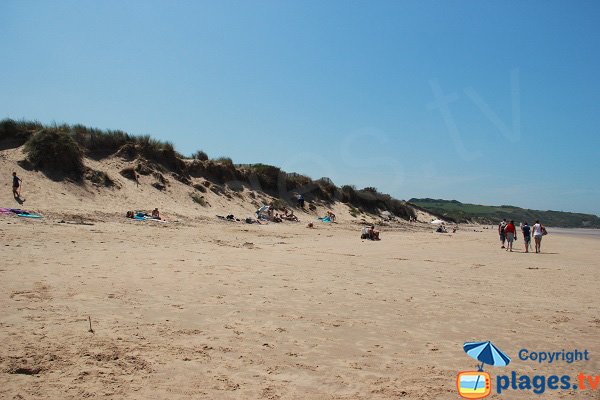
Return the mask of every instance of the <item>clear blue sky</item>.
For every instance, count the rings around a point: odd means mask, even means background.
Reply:
[[[5,1],[0,2],[0,118],[35,119],[45,123],[79,123],[103,129],[120,129],[135,134],[147,134],[172,142],[184,155],[203,148],[211,157],[228,156],[238,163],[264,162],[314,177],[329,176],[338,185],[374,186],[399,198],[431,197],[494,205],[510,204],[531,208],[600,213],[600,1],[169,1]]]

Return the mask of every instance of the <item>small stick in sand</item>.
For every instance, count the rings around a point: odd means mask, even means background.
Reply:
[[[92,317],[88,316],[89,325],[89,329],[88,332],[93,333],[94,333],[94,330],[92,328],[91,318]]]

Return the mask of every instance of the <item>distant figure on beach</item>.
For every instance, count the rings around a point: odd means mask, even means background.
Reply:
[[[160,220],[161,218],[160,219],[160,214],[158,208],[155,208],[152,212],[151,216],[153,219],[157,219]]]
[[[529,248],[531,243],[531,228],[526,221],[521,227],[521,231],[523,235],[524,239],[526,252],[529,252]]]
[[[541,244],[543,233],[545,229],[541,223],[537,219],[536,222],[532,227],[534,240],[535,244],[535,252],[540,254],[541,250]]]
[[[19,189],[21,185],[19,184],[23,181],[17,176],[16,172],[13,172],[12,175],[13,179],[12,188],[13,196],[16,198],[20,198],[20,191]]]
[[[284,208],[284,213],[281,217],[286,220],[290,221],[294,221],[298,222],[299,221],[297,216],[295,216],[293,210],[289,210],[286,206],[286,208]]]
[[[379,238],[380,232],[376,230],[375,229],[374,225],[371,225],[368,231],[369,232],[369,236],[371,240],[380,240],[380,236]]]
[[[333,212],[329,211],[327,211],[327,218],[328,216],[331,222],[335,222],[336,216]]]
[[[513,250],[513,242],[516,238],[516,228],[513,221],[512,220],[505,226],[504,230],[507,244],[506,246],[506,250],[512,252]]]
[[[500,239],[501,244],[501,248],[505,248],[505,242],[506,238],[505,233],[505,228],[507,224],[506,219],[503,219],[500,223],[498,227],[498,231]]]
[[[297,194],[296,198],[297,200],[297,204],[300,208],[304,209],[305,201],[305,200],[302,194]]]

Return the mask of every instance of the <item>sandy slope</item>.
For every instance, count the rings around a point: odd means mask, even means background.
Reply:
[[[600,255],[597,239],[550,235],[544,239],[544,255],[500,251],[494,230],[465,226],[455,234],[441,235],[409,225],[383,228],[382,242],[360,241],[354,220],[338,205],[342,223],[307,229],[304,224],[315,216],[302,214],[303,222],[258,226],[217,221],[212,215],[232,209],[239,214],[253,210],[241,203],[214,198],[210,211],[121,178],[123,189],[109,194],[68,184],[48,182],[37,173],[20,171],[27,185],[26,207],[44,212],[48,217],[40,221],[0,216],[2,259],[0,266],[0,399],[78,399],[83,398],[152,399],[457,399],[454,380],[458,371],[475,368],[475,362],[461,351],[464,341],[491,340],[514,358],[509,370],[522,374],[560,374],[597,373],[600,369],[600,323],[597,261]],[[591,362],[548,366],[518,360],[517,353],[523,347],[535,350],[589,349],[593,357]],[[126,220],[113,210],[156,205],[179,222],[164,224]],[[547,392],[542,398],[598,398],[597,393]],[[18,154],[11,150],[0,159],[3,177]],[[533,394],[512,392],[490,398],[531,399]],[[76,220],[81,214],[94,225],[62,223]],[[175,184],[170,190],[185,197],[187,188]],[[4,204],[12,199],[4,191],[0,199]],[[92,320],[94,333],[88,332],[88,315]],[[102,166],[110,172],[119,167]],[[493,374],[503,371],[489,367]]]

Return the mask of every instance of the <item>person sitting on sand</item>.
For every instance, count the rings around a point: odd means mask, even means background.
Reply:
[[[126,216],[126,218],[130,218],[133,219],[135,215],[133,211],[127,211]]]
[[[299,221],[298,217],[294,215],[293,210],[289,210],[289,213],[286,207],[285,212],[285,214],[284,215],[280,215],[280,217],[289,221],[293,221],[297,222]]]
[[[371,225],[368,231],[369,232],[369,236],[371,240],[380,240],[380,236],[379,238],[380,232],[376,230],[375,229],[374,225]]]
[[[362,228],[361,233],[361,239],[370,239],[369,229],[371,229],[367,226],[366,226]]]
[[[152,212],[151,216],[153,219],[157,219],[160,220],[161,218],[160,219],[160,214],[158,208],[155,208]]]
[[[327,215],[329,218],[331,222],[335,222],[336,217],[334,213],[330,211],[327,211]]]

